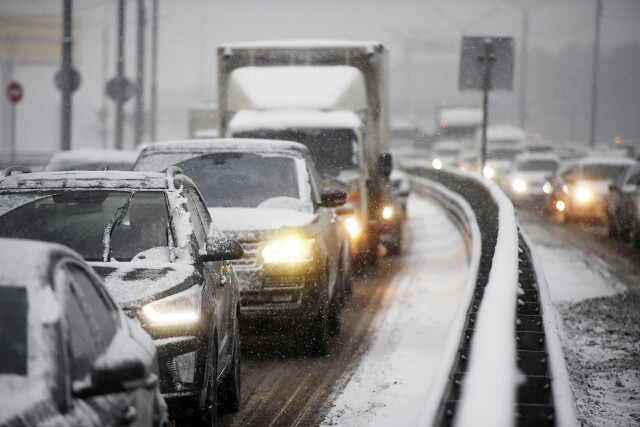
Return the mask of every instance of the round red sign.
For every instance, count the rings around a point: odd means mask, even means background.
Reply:
[[[9,84],[7,88],[7,96],[10,101],[10,102],[15,104],[17,103],[22,99],[23,95],[23,89],[20,83],[14,81]]]

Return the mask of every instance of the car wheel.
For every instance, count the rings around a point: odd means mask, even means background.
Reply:
[[[329,328],[329,305],[326,284],[325,282],[321,299],[320,306],[311,323],[308,332],[308,339],[307,346],[308,354],[312,356],[325,356],[328,352]]]
[[[240,339],[238,321],[236,317],[234,324],[232,355],[232,360],[230,372],[224,378],[218,390],[218,408],[223,413],[231,413],[236,412],[240,409],[241,395],[241,362]]]

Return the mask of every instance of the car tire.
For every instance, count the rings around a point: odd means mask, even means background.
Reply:
[[[222,413],[234,413],[239,410],[241,401],[241,360],[240,337],[237,317],[234,321],[233,334],[232,361],[229,373],[223,379],[217,391],[218,403],[218,410]]]
[[[325,356],[328,352],[329,330],[329,309],[328,294],[325,281],[323,284],[324,288],[321,292],[322,294],[319,308],[312,319],[308,332],[307,339],[307,353],[311,356]]]

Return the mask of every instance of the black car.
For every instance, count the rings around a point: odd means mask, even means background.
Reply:
[[[156,349],[150,336],[135,322],[125,316],[110,297],[98,276],[78,254],[61,245],[27,240],[0,239],[0,426],[32,426],[36,425],[95,426],[115,425],[164,426],[167,422],[167,408],[160,394]]]
[[[607,201],[608,234],[610,239],[618,239],[624,241],[628,241],[632,232],[634,207],[633,204],[633,196],[640,181],[640,165],[627,166],[625,173],[609,186],[609,192]]]
[[[267,335],[301,331],[308,337],[307,351],[312,354],[327,353],[329,335],[339,333],[342,302],[351,285],[350,251],[347,231],[336,216],[335,208],[345,203],[346,193],[337,189],[319,188],[320,181],[306,147],[298,143],[284,141],[228,138],[224,139],[168,142],[149,145],[141,153],[134,169],[162,171],[173,165],[180,167],[196,182],[213,217],[224,232],[240,241],[245,251],[245,256],[233,264],[241,284],[243,333]]]
[[[239,297],[237,278],[228,260],[242,257],[242,249],[237,241],[227,238],[217,230],[193,182],[175,167],[164,174],[146,174],[130,172],[61,172],[12,174],[0,179],[0,237],[26,238],[62,243],[74,249],[87,260],[104,279],[107,289],[128,316],[137,320],[153,338],[158,350],[161,390],[169,406],[170,416],[176,418],[204,415],[215,418],[216,404],[223,410],[237,410],[240,402],[240,354],[238,324]]]

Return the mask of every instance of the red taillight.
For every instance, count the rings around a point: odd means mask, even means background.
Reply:
[[[359,191],[355,190],[357,191],[351,192],[347,195],[346,202],[347,203],[351,203],[358,202],[360,199],[360,195]]]

